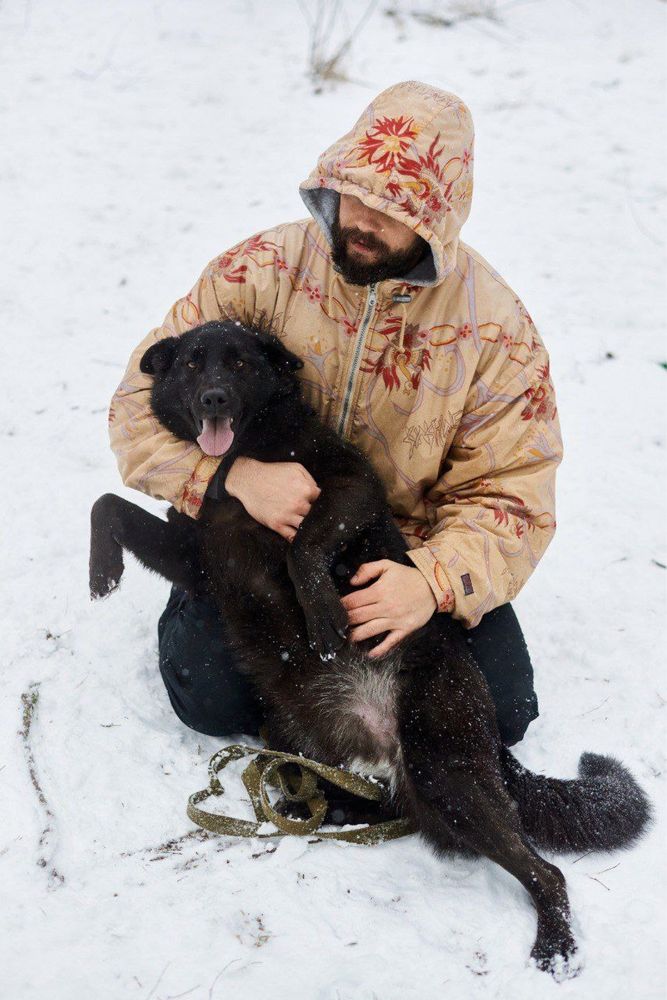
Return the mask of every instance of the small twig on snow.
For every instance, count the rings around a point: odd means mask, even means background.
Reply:
[[[22,719],[24,727],[18,732],[22,739],[30,778],[40,804],[45,814],[46,822],[41,834],[38,845],[39,849],[38,866],[44,868],[49,868],[49,882],[52,888],[64,883],[64,878],[51,863],[52,858],[56,848],[54,841],[55,837],[55,816],[49,805],[38,778],[35,757],[31,742],[31,735],[34,718],[39,699],[39,683],[33,683],[21,696],[23,707]]]
[[[148,995],[147,994],[146,1000],[150,1000],[150,999],[154,994],[165,973],[171,962],[168,962],[165,966],[157,980],[155,984]]]
[[[621,864],[618,861],[615,865],[611,866],[593,874],[589,874],[586,876],[597,882],[602,886],[608,891],[611,891],[609,886],[608,886],[600,879],[595,876],[600,875],[615,869]]]
[[[595,873],[595,875],[600,875],[619,867],[620,863],[621,862],[619,862],[614,865]]]
[[[580,718],[592,713],[604,705],[608,701],[610,696],[606,697],[601,703],[585,712],[578,715],[577,717]]]
[[[590,875],[590,874],[586,876],[597,882],[608,891],[610,891],[610,888],[604,883],[599,879],[594,876],[595,875]]]
[[[583,854],[572,862],[572,864],[576,864],[577,863],[581,860],[593,853],[596,853],[592,850],[589,851]]]
[[[174,838],[159,845],[146,847],[135,850],[122,852],[120,857],[130,857],[139,854],[143,854],[150,853],[158,855],[163,858],[170,854],[178,854],[183,846],[192,841],[203,842],[219,839],[218,835],[212,834],[200,829],[195,829],[177,838]],[[156,860],[159,858],[155,858],[151,860]]]
[[[242,960],[240,957],[236,959],[232,960],[228,963],[223,968],[217,975],[214,980],[209,989],[209,993],[208,1000],[213,1000],[213,991],[218,981],[223,975],[226,970],[232,965]]]

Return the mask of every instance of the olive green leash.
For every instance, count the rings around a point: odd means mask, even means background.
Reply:
[[[363,799],[379,802],[383,797],[383,786],[344,769],[322,764],[299,755],[235,744],[217,751],[209,761],[209,787],[191,794],[188,801],[187,815],[196,824],[208,831],[229,836],[268,838],[289,835],[305,836],[317,833],[318,838],[340,840],[360,844],[374,845],[413,833],[415,828],[408,819],[395,819],[346,830],[320,831],[328,806],[324,793],[317,783],[318,776]],[[243,772],[242,777],[256,816],[255,822],[206,811],[198,804],[210,797],[221,797],[225,792],[218,775],[230,762],[254,756]],[[276,811],[269,801],[268,786],[279,787],[286,801],[307,804],[311,817],[303,820],[285,817]],[[268,821],[278,829],[272,832],[260,831]]]

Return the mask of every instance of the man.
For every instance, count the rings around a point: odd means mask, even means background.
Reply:
[[[139,372],[139,358],[157,338],[181,333],[204,322],[234,316],[248,323],[263,315],[305,364],[300,374],[305,395],[326,422],[355,443],[371,460],[384,482],[395,518],[410,547],[411,568],[387,561],[363,565],[352,582],[359,588],[345,599],[352,641],[387,633],[374,652],[380,656],[436,613],[451,614],[465,628],[472,653],[488,681],[497,706],[501,735],[508,745],[520,739],[537,712],[532,667],[510,603],[534,568],[554,533],[554,482],[561,446],[547,353],[522,303],[488,263],[458,238],[469,212],[472,192],[473,130],[469,109],[456,96],[413,81],[390,87],[368,107],[351,131],[329,148],[299,191],[313,217],[257,234],[212,261],[194,287],[136,349],[110,409],[111,438],[124,482],[196,517],[206,494],[215,497],[222,488],[238,498],[253,517],[291,541],[320,489],[299,463],[262,463],[239,457],[222,484],[215,479],[220,459],[175,438],[150,413],[150,379]],[[176,713],[190,727],[213,735],[257,730],[262,710],[226,647],[224,626],[214,608],[174,590],[159,626],[161,671]]]

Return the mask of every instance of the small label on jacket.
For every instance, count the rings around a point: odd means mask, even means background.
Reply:
[[[473,594],[474,590],[471,579],[470,574],[466,573],[461,576],[461,580],[463,585],[464,593],[467,596]]]

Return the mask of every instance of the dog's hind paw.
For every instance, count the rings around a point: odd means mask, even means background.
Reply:
[[[544,942],[536,941],[531,952],[531,959],[537,968],[550,974],[558,983],[574,978],[579,975],[583,967],[583,959],[571,934],[567,931],[557,943],[552,941]]]

